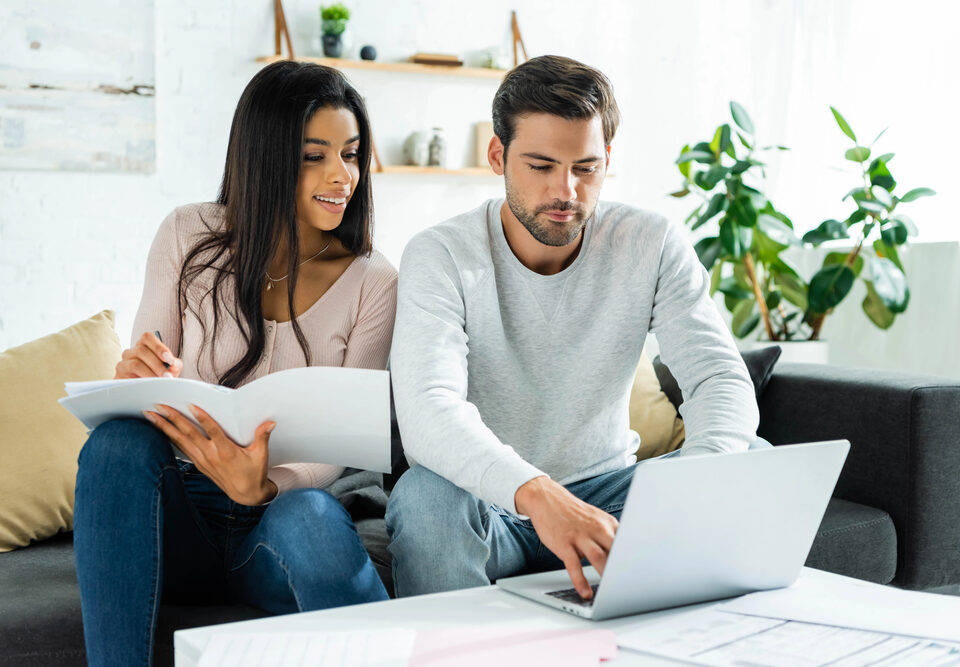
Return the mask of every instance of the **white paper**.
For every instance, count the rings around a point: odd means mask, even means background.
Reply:
[[[167,404],[190,418],[189,405],[195,404],[210,414],[236,443],[246,445],[252,442],[256,428],[264,421],[275,420],[277,425],[270,438],[270,465],[299,462],[333,464],[389,473],[391,466],[389,388],[389,374],[385,371],[335,367],[308,367],[287,370],[266,375],[236,390],[193,380],[174,378],[149,378],[65,384],[68,396],[59,400],[61,404],[91,429],[108,420],[123,417],[141,418],[144,410],[154,411],[154,404]]]
[[[199,659],[198,667],[315,667],[320,664],[326,667],[403,667],[408,665],[413,649],[416,634],[413,630],[393,629],[366,631],[226,633],[212,635]]]
[[[718,609],[745,614],[896,634],[960,642],[960,597],[901,590],[864,582],[806,577],[798,580],[791,587],[749,594],[719,605]]]
[[[634,629],[622,628],[618,635],[618,645],[623,648],[709,666],[794,667],[817,667],[828,664],[832,667],[865,667],[869,665],[960,665],[960,644],[941,641],[792,621],[743,615],[719,610],[721,605],[677,615],[658,623],[645,625]]]

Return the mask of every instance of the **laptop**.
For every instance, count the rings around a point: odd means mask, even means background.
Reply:
[[[848,440],[778,446],[729,454],[688,457],[679,456],[645,461],[636,468],[602,579],[592,566],[583,569],[595,593],[591,600],[583,600],[574,589],[565,570],[498,579],[497,587],[587,619],[600,620],[654,610],[732,597],[750,592],[789,586],[796,580],[807,556],[849,450]]]

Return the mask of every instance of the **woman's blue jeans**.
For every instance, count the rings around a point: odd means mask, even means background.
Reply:
[[[101,424],[90,436],[79,456],[74,524],[74,545],[87,656],[89,665],[150,665],[157,615],[161,601],[207,604],[241,602],[278,614],[312,610],[388,599],[387,593],[344,507],[331,495],[317,488],[288,491],[266,506],[245,506],[235,503],[191,464],[175,458],[167,437],[144,420],[120,419]]]

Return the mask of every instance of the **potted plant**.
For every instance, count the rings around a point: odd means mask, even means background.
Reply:
[[[732,317],[731,325],[734,335],[743,339],[761,326],[761,341],[787,347],[796,342],[804,342],[803,353],[785,351],[784,357],[826,362],[826,346],[819,340],[824,320],[849,293],[856,278],[864,280],[868,293],[862,305],[870,320],[885,330],[907,306],[909,292],[897,249],[917,233],[912,219],[896,211],[897,205],[936,193],[927,188],[916,188],[899,197],[892,194],[896,184],[887,166],[894,154],[885,154],[871,160],[871,147],[860,146],[850,126],[839,112],[830,107],[840,128],[855,144],[844,156],[860,165],[864,184],[853,189],[843,198],[852,200],[858,207],[844,221],[828,220],[798,239],[789,218],[775,209],[763,192],[764,163],[755,157],[754,125],[742,105],[729,103],[741,152],[727,123],[717,128],[712,141],[684,146],[677,161],[685,184],[674,196],[698,195],[703,202],[685,220],[694,230],[714,219],[719,219],[718,234],[701,239],[695,246],[699,258],[711,275],[711,293],[720,292]],[[829,253],[809,283],[780,255],[791,246],[817,246],[829,241],[856,237],[857,242],[850,251]],[[767,146],[758,150],[787,150],[782,146]],[[870,244],[866,243],[874,231],[879,237]]]
[[[840,129],[855,145],[845,152],[845,158],[859,165],[861,182],[843,197],[843,201],[850,200],[857,207],[843,220],[828,219],[803,236],[804,243],[815,246],[837,239],[857,239],[852,249],[845,252],[832,252],[826,256],[822,267],[810,280],[808,292],[809,300],[803,321],[810,329],[809,340],[818,340],[825,319],[850,292],[855,280],[860,279],[865,283],[867,294],[862,303],[862,308],[870,320],[882,330],[892,325],[897,315],[905,311],[909,302],[910,294],[898,249],[918,233],[913,219],[898,210],[899,206],[925,196],[932,196],[936,192],[924,187],[911,189],[901,196],[893,194],[897,184],[888,167],[895,154],[887,153],[871,158],[873,145],[886,132],[882,130],[870,146],[861,146],[848,122],[835,108],[829,107]]]
[[[736,132],[728,122],[717,128],[712,140],[684,146],[676,162],[684,178],[683,187],[671,196],[684,197],[693,194],[701,200],[685,221],[693,231],[714,220],[718,221],[717,234],[701,239],[695,246],[698,256],[711,275],[711,292],[723,293],[725,306],[732,314],[732,330],[737,337],[744,338],[762,324],[767,339],[772,341],[791,340],[795,334],[795,322],[807,307],[806,284],[797,272],[780,254],[789,247],[801,245],[789,217],[776,209],[764,192],[765,164],[757,155],[772,150],[788,150],[783,146],[756,147],[754,124],[744,108],[731,100],[730,109]]]
[[[350,10],[340,3],[320,7],[322,39],[324,55],[328,57],[337,58],[342,55],[343,48],[342,35],[346,28],[346,24],[350,17]]]

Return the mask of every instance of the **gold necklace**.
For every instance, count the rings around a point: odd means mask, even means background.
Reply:
[[[289,275],[289,273],[279,278],[272,278],[268,272],[264,272],[269,282],[267,283],[266,290],[268,291],[272,289],[274,283],[280,282],[286,279]],[[319,251],[314,255],[298,264],[298,267],[314,259],[327,250],[332,242],[328,241],[328,243]]]

